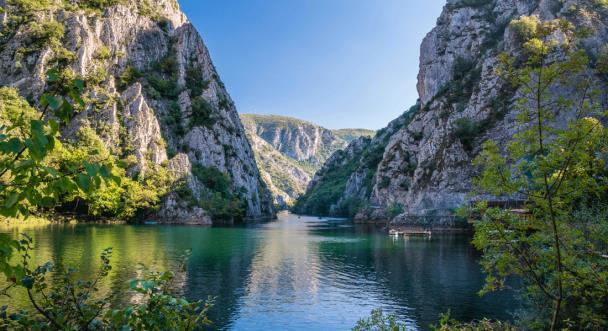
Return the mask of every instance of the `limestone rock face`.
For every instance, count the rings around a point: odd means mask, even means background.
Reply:
[[[315,166],[321,166],[334,151],[344,148],[347,144],[346,141],[338,137],[331,131],[315,124],[294,118],[274,115],[259,115],[243,114],[242,118],[248,132],[253,133],[263,139],[278,151],[295,160]]]
[[[303,193],[311,179],[311,175],[297,162],[276,150],[269,144],[258,136],[250,134],[249,137],[256,156],[256,160],[263,178],[273,195],[275,204],[282,208],[286,208],[292,205],[295,199]]]
[[[248,219],[274,216],[271,195],[260,176],[253,153],[234,105],[212,62],[210,55],[201,37],[182,12],[175,0],[137,0],[96,10],[75,5],[68,6],[62,1],[50,1],[50,7],[34,14],[35,19],[41,22],[59,22],[65,31],[60,44],[73,55],[66,67],[86,79],[96,103],[78,115],[67,129],[68,133],[77,131],[83,124],[92,127],[116,155],[133,155],[138,162],[132,172],[145,173],[150,165],[167,167],[171,163],[180,169],[173,175],[186,179],[195,195],[203,194],[207,188],[190,173],[191,164],[212,167],[229,175],[232,183],[231,190],[244,198]],[[28,25],[24,23],[0,38],[0,85],[17,87],[23,96],[36,99],[45,88],[45,73],[53,64],[58,52],[53,45],[34,45],[28,31]],[[174,195],[169,195],[157,217],[174,222],[209,223],[210,219],[201,208],[189,208]],[[8,14],[0,14],[0,25],[4,30]],[[177,206],[182,212],[168,217]],[[0,6],[6,7],[6,0],[0,0]]]
[[[259,168],[263,178],[274,196],[274,203],[281,208],[292,206],[296,199],[303,193],[314,174],[333,153],[346,147],[348,142],[361,136],[372,136],[375,132],[369,130],[361,129],[352,129],[330,130],[309,122],[286,116],[242,114],[241,118],[254,151]]]
[[[593,59],[608,42],[608,9],[595,0],[496,0],[476,1],[448,0],[435,27],[422,42],[420,54],[420,67],[417,86],[421,109],[402,127],[391,134],[376,168],[372,169],[373,184],[369,194],[365,194],[358,218],[392,218],[394,212],[403,212],[401,218],[409,216],[445,216],[471,199],[472,179],[478,172],[471,162],[480,151],[483,143],[490,139],[503,144],[518,131],[515,108],[513,104],[516,91],[510,91],[496,73],[501,52],[520,57],[518,39],[508,23],[524,15],[538,15],[541,20],[565,18],[590,32],[582,47]],[[457,134],[458,124],[463,119],[480,126],[472,140],[463,142]],[[356,192],[361,176],[354,170],[348,180],[346,192]],[[323,184],[324,169],[334,160],[330,160],[317,175],[304,198],[312,194],[315,186]],[[566,110],[556,121],[563,121],[570,116]],[[568,90],[556,91],[556,95],[567,95]],[[324,212],[336,213],[336,208]],[[370,152],[364,149],[362,155]]]
[[[516,111],[513,105],[515,91],[508,91],[496,73],[499,53],[505,52],[517,56],[515,35],[508,23],[524,15],[538,15],[541,20],[550,20],[563,17],[575,22],[579,26],[589,27],[593,33],[585,42],[589,51],[596,54],[608,40],[606,9],[595,11],[599,7],[592,1],[574,1],[538,0],[534,1],[506,0],[486,1],[477,6],[465,6],[460,0],[448,1],[434,29],[424,39],[421,48],[418,88],[422,109],[407,126],[395,134],[390,140],[376,174],[376,182],[387,184],[374,186],[371,202],[383,206],[402,205],[406,215],[444,215],[469,201],[472,188],[471,179],[479,172],[470,162],[480,152],[483,142],[490,139],[502,143],[508,141],[517,130]],[[463,143],[455,134],[459,119],[485,124],[471,144]]]
[[[133,152],[139,162],[136,171],[141,172],[146,170],[146,162],[148,159],[156,164],[161,164],[167,160],[166,152],[162,143],[162,136],[161,129],[155,114],[152,109],[148,106],[145,98],[142,94],[142,87],[140,83],[135,83],[122,94],[122,98],[125,106],[122,115],[124,119],[123,123],[133,147]]]

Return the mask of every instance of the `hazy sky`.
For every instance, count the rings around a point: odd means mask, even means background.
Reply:
[[[379,129],[414,104],[417,98],[416,79],[418,69],[419,47],[423,37],[434,27],[445,0],[179,0],[182,8],[201,33],[222,79],[241,113],[281,114],[308,120],[330,128],[360,128]]]

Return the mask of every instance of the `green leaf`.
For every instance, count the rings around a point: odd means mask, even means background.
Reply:
[[[85,84],[84,80],[80,79],[75,79],[74,81],[74,85],[78,90],[82,92],[85,88]]]
[[[58,70],[56,69],[51,69],[46,72],[47,77],[47,81],[50,82],[54,82],[58,80],[59,76]]]
[[[97,166],[90,163],[85,163],[84,166],[88,175],[91,177],[92,177],[96,176],[98,172],[98,168]]]
[[[77,178],[78,180],[78,184],[81,189],[86,192],[89,191],[90,186],[90,182],[89,177],[83,174],[79,174]]]
[[[14,192],[10,194],[5,203],[5,207],[7,208],[11,208],[17,203],[19,199],[19,194],[16,192]]]
[[[63,103],[63,102],[62,98],[49,95],[45,95],[44,94],[43,99],[50,108],[51,110],[56,111],[60,109]]]
[[[3,142],[0,146],[0,150],[1,150],[6,153],[11,153],[16,154],[20,152],[23,147],[23,145],[20,139],[16,138],[12,138],[7,142]]]
[[[34,284],[34,278],[33,278],[30,276],[26,276],[21,279],[21,284],[28,289],[32,289],[32,288]]]
[[[142,282],[142,288],[145,290],[149,290],[153,288],[154,288],[155,284],[153,281],[149,280],[146,280]]]

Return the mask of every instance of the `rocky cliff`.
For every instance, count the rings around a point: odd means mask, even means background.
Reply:
[[[263,177],[274,197],[275,204],[282,208],[292,206],[296,199],[303,193],[314,174],[333,153],[346,147],[350,141],[362,136],[373,136],[374,132],[370,130],[360,129],[350,129],[330,130],[309,122],[294,118],[284,116],[243,114],[241,118],[254,150],[257,162]]]
[[[238,197],[244,205],[246,218],[268,217],[273,215],[272,199],[259,174],[253,153],[234,105],[212,62],[200,35],[180,10],[176,0],[98,1],[28,0],[0,0],[0,85],[15,87],[29,100],[36,100],[45,88],[45,72],[51,68],[61,68],[61,75],[83,76],[87,84],[88,100],[92,103],[73,120],[67,133],[74,132],[84,126],[93,128],[113,154],[129,159],[135,156],[135,163],[128,171],[137,177],[164,167],[174,176],[176,185],[164,199],[162,209],[154,217],[167,222],[210,223],[213,216],[203,202],[216,193],[204,176],[214,171],[228,177],[230,196]]]
[[[593,60],[608,42],[608,7],[604,1],[590,0],[473,0],[448,0],[435,28],[427,35],[421,46],[420,67],[417,86],[421,103],[420,109],[406,125],[391,136],[384,150],[382,158],[374,172],[374,186],[364,200],[365,207],[357,218],[389,218],[401,212],[404,219],[410,216],[432,217],[452,214],[453,209],[469,202],[472,187],[471,180],[479,171],[470,162],[480,151],[482,143],[489,139],[505,143],[517,130],[516,111],[512,101],[516,91],[511,91],[496,73],[499,62],[499,54],[506,53],[516,57],[520,55],[516,35],[509,24],[514,19],[535,14],[542,20],[565,18],[580,28],[588,29],[589,35],[581,46]],[[348,180],[355,183],[359,175],[355,171]]]

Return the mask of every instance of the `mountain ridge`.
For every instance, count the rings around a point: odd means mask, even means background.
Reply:
[[[249,139],[253,147],[259,169],[267,185],[273,194],[275,204],[283,209],[290,207],[305,190],[314,174],[324,162],[336,152],[346,147],[350,142],[335,134],[334,131],[340,131],[352,141],[356,135],[372,135],[372,130],[354,129],[330,130],[309,121],[287,116],[278,115],[240,114]]]

